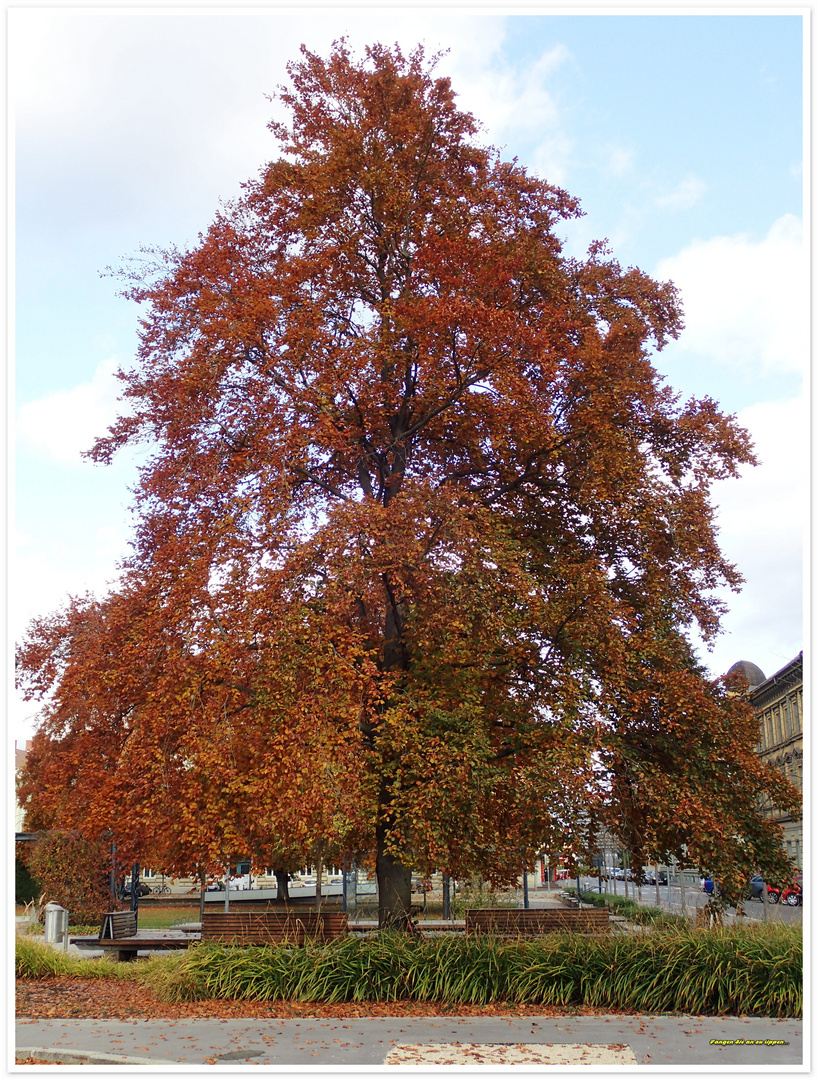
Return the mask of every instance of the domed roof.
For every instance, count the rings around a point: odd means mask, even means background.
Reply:
[[[751,689],[765,682],[766,678],[764,674],[758,666],[749,661],[741,660],[732,665],[726,674],[729,676],[737,674],[741,674],[747,685]]]

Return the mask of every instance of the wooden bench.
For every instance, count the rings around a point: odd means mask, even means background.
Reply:
[[[610,929],[609,913],[603,909],[564,910],[546,909],[469,909],[466,913],[465,927],[467,933],[484,933],[502,936],[536,936],[557,932],[571,932],[588,934],[605,933]]]
[[[101,940],[97,937],[70,937],[70,943],[81,949],[102,949],[107,954],[115,954],[115,958],[120,961],[134,961],[139,951],[177,950],[187,948],[198,940],[198,936],[190,934],[185,935],[168,932],[158,932],[153,935],[145,934],[126,938]]]
[[[190,935],[171,932],[157,932],[139,935],[137,931],[137,914],[129,910],[104,913],[100,932],[98,937],[83,936],[70,938],[70,942],[81,949],[102,949],[107,954],[116,954],[116,958],[121,961],[130,961],[135,960],[139,951],[149,951],[186,948],[196,939]]]
[[[253,911],[204,912],[202,921],[201,942],[212,941],[241,945],[250,945],[274,943],[303,944],[307,937],[325,940],[347,936],[348,930],[348,914],[308,911]]]
[[[117,940],[135,936],[137,931],[137,913],[132,911],[117,911],[104,913],[98,941],[102,942],[108,940]]]

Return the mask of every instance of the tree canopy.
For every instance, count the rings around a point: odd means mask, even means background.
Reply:
[[[509,880],[542,848],[580,850],[578,822],[593,813],[632,830],[647,855],[686,845],[699,861],[728,847],[737,863],[771,857],[776,833],[753,808],[756,789],[793,798],[754,758],[750,707],[702,675],[688,642],[695,628],[707,643],[719,630],[719,587],[741,582],[718,548],[710,486],[753,459],[748,435],[710,399],[682,402],[652,366],[651,355],[682,329],[676,288],[619,265],[603,242],[581,260],[564,254],[559,227],[581,213],[576,200],[477,142],[478,125],[423,53],[374,45],[357,61],[342,40],[325,60],[304,49],[281,96],[291,123],[270,125],[281,150],[189,250],[146,251],[127,273],[126,294],[143,307],[137,362],[121,374],[126,408],[91,456],[105,463],[124,445],[144,440],[152,449],[135,494],[136,534],[118,586],[107,598],[79,600],[33,625],[19,658],[28,693],[49,698],[21,788],[33,816],[103,830],[118,820],[123,854],[151,852],[174,868],[222,864],[230,853],[316,850],[374,853],[383,924],[407,917],[411,867]],[[704,790],[721,793],[711,815],[682,812]],[[735,783],[736,769],[746,769],[753,789]]]

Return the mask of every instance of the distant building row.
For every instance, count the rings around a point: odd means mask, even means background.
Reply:
[[[742,660],[731,668],[729,673],[741,672],[747,682],[749,699],[755,711],[759,726],[758,752],[762,759],[780,771],[803,794],[803,651],[768,679],[757,665]],[[788,854],[798,868],[803,870],[803,825],[800,817],[796,820],[776,807],[768,799],[762,809],[781,824],[783,831],[783,842]]]

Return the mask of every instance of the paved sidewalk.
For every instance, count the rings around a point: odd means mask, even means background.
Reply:
[[[141,1062],[155,1070],[158,1065],[254,1065],[331,1067],[358,1066],[364,1071],[380,1070],[385,1065],[503,1065],[582,1064],[605,1070],[633,1066],[666,1066],[743,1067],[748,1072],[801,1071],[803,1022],[792,1020],[650,1016],[531,1017],[320,1019],[257,1020],[21,1020],[17,1021],[16,1052],[44,1048],[52,1053],[51,1060],[78,1061],[81,1054],[89,1064]]]

